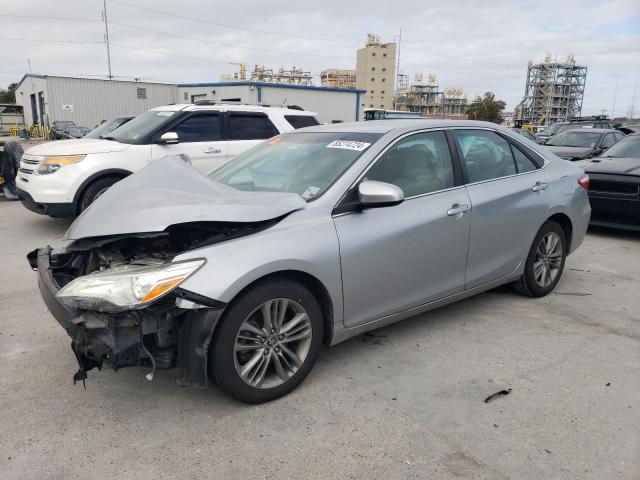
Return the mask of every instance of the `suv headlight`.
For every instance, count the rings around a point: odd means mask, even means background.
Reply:
[[[166,264],[158,266],[142,266],[126,265],[76,278],[57,292],[56,297],[68,307],[74,308],[113,312],[142,308],[162,297],[177,287],[185,280],[194,273],[205,263],[204,259],[186,261]]]
[[[40,175],[44,175],[53,173],[58,170],[65,165],[67,165],[79,162],[84,159],[87,155],[70,155],[66,156],[46,156],[39,164],[35,172]]]

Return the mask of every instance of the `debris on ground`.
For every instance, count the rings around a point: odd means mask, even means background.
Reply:
[[[493,394],[488,396],[484,401],[484,403],[487,403],[500,396],[509,395],[512,390],[511,388],[507,389],[504,389],[497,392]]]

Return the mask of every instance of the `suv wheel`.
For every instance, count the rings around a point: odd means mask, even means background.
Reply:
[[[209,350],[210,372],[214,382],[224,391],[237,400],[253,404],[267,402],[285,395],[297,387],[310,372],[319,354],[323,336],[323,323],[321,309],[314,295],[301,284],[287,279],[272,279],[259,284],[243,293],[232,303],[226,311]]]
[[[560,225],[552,221],[547,221],[539,230],[534,240],[530,250],[522,277],[513,284],[515,290],[524,295],[535,297],[545,296],[555,288],[562,274],[566,257],[566,240],[564,231]]]
[[[81,198],[79,206],[79,213],[81,213],[85,210],[101,195],[114,184],[121,180],[121,177],[111,176],[107,176],[99,179],[91,183],[85,190]]]

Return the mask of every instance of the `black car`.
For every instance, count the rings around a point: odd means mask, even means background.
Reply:
[[[88,128],[75,125],[70,125],[65,128],[62,134],[62,138],[69,139],[73,139],[82,138],[89,132]]]
[[[83,138],[99,139],[103,138],[107,136],[113,131],[129,121],[135,117],[129,116],[121,116],[123,117],[118,117],[105,121],[93,130],[86,134]]]
[[[560,133],[548,140],[545,144],[553,153],[566,160],[581,160],[597,156],[626,136],[621,132],[617,130],[588,128],[570,130]]]
[[[75,125],[75,122],[71,121],[54,121],[51,128],[53,139],[60,139],[64,138],[64,130],[71,125]]]
[[[522,128],[513,128],[512,130],[523,137],[528,139],[534,142],[538,142],[538,140],[536,136],[531,133],[527,130]]]
[[[640,231],[640,133],[629,135],[604,152],[602,156],[578,163],[590,177],[590,185],[588,193],[592,210],[591,223],[593,225]]]
[[[553,136],[568,130],[584,128],[610,129],[614,129],[614,124],[609,119],[599,116],[594,117],[577,117],[569,119],[569,121],[559,122],[554,123],[536,134],[539,143],[544,143]]]

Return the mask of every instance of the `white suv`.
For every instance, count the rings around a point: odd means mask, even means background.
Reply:
[[[185,154],[189,156],[194,167],[202,172],[209,172],[264,140],[286,131],[318,124],[315,113],[306,111],[294,106],[283,108],[252,105],[200,103],[172,105],[155,108],[133,119],[100,139],[83,139],[53,142],[31,147],[22,156],[16,184],[23,205],[31,211],[56,217],[74,217],[88,207],[96,198],[117,181],[142,168],[155,159],[174,154]]]

